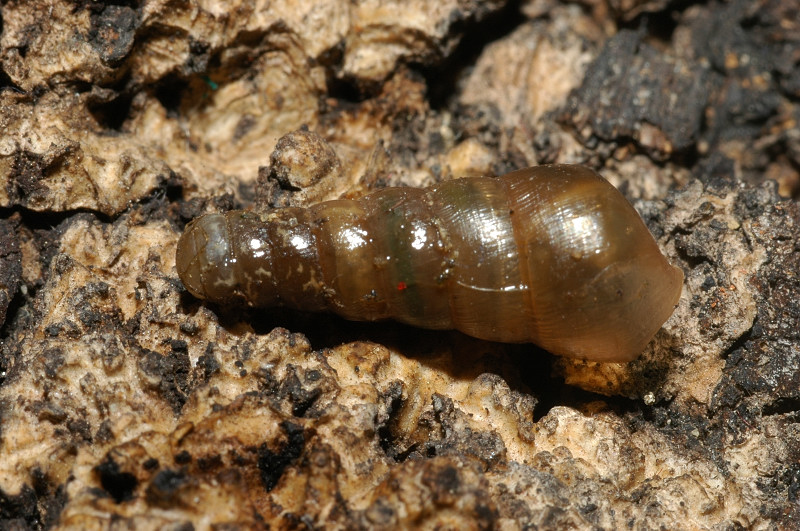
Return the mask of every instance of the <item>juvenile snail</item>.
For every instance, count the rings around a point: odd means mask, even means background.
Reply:
[[[177,270],[185,287],[197,297],[221,303],[240,301],[258,307],[281,305],[308,311],[331,311],[351,320],[392,319],[424,328],[455,329],[475,337],[498,342],[533,342],[552,353],[598,361],[628,361],[636,358],[673,310],[682,290],[683,272],[669,264],[636,211],[608,181],[582,166],[556,165],[522,169],[498,178],[467,178],[448,181],[426,189],[386,188],[356,200],[331,200],[306,208],[280,208],[260,214],[244,211],[205,215],[190,223],[177,244]]]

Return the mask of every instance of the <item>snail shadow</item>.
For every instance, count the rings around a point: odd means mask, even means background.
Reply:
[[[253,309],[232,308],[208,305],[218,316],[220,325],[233,331],[243,322],[248,322],[256,334],[265,335],[279,327],[304,335],[314,350],[333,349],[342,345],[354,343],[371,343],[380,345],[425,367],[445,373],[454,380],[472,380],[485,373],[495,374],[503,379],[512,390],[536,396],[540,402],[553,402],[549,395],[563,386],[563,378],[553,375],[554,356],[533,344],[506,344],[477,339],[453,330],[430,330],[417,328],[392,321],[359,322],[346,320],[335,315],[305,312],[285,308]]]
[[[350,321],[334,315],[305,312],[284,308],[258,309],[235,307],[224,307],[209,303],[208,307],[218,316],[220,326],[232,331],[240,329],[242,323],[248,323],[255,334],[266,335],[276,328],[282,328],[305,336],[314,350],[333,349],[346,344],[359,343],[377,344],[414,361],[424,367],[447,374],[452,380],[471,381],[488,372],[502,378],[512,391],[534,396],[536,400],[533,421],[537,421],[548,413],[552,407],[563,405],[581,410],[587,404],[599,400],[609,402],[610,397],[587,391],[566,383],[557,357],[533,344],[503,344],[477,339],[453,330],[425,330],[391,321],[360,322]],[[632,406],[623,399],[620,405],[613,397],[608,405],[626,410]],[[187,300],[187,309],[193,304]]]

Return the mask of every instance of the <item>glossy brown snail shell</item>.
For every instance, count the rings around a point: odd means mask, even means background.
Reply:
[[[455,329],[472,336],[498,342],[533,342],[552,353],[598,361],[627,361],[636,358],[674,309],[681,293],[683,273],[668,263],[637,212],[611,184],[590,169],[570,164],[525,168],[497,178],[466,178],[444,182],[426,189],[386,188],[359,199],[326,201],[307,208],[282,208],[262,213],[239,211],[201,216],[189,224],[177,245],[177,270],[184,285],[194,296],[221,303],[241,301],[253,306],[283,305],[307,311],[330,311],[350,320],[392,319],[428,329]]]

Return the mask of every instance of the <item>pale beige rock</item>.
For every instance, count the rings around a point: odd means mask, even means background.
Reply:
[[[5,183],[0,188],[0,207],[20,206],[39,211],[61,211],[88,209],[108,214],[117,214],[148,194],[169,175],[169,167],[157,158],[157,150],[145,140],[128,135],[111,135],[100,132],[97,123],[86,113],[86,97],[47,93],[34,105],[18,94],[6,92],[2,95],[3,112],[0,118],[0,127],[5,132],[0,138],[0,177]]]
[[[4,2],[0,46],[0,206],[14,219],[21,256],[21,283],[0,334],[0,518],[3,525],[72,529],[271,528],[731,529],[784,527],[796,516],[797,426],[796,256],[800,234],[797,202],[781,201],[770,186],[741,186],[739,167],[757,168],[764,151],[791,145],[792,99],[783,98],[783,119],[763,141],[697,139],[697,152],[656,164],[632,139],[597,140],[587,131],[571,131],[560,112],[620,20],[660,8],[660,0],[559,4],[546,0],[525,1],[503,37],[481,40],[503,2],[341,1],[144,1],[139,7],[53,0]],[[181,286],[174,268],[175,243],[186,221],[202,213],[257,201],[256,176],[270,164],[288,175],[287,204],[300,205],[391,185],[421,186],[468,174],[494,174],[541,162],[581,162],[597,168],[635,202],[668,258],[683,268],[687,278],[677,310],[636,363],[603,365],[557,360],[531,346],[488,344],[453,333],[423,332],[388,324],[349,324],[331,317],[217,308],[195,301]],[[452,79],[439,79],[435,68],[466,38],[480,43]],[[674,42],[659,42],[660,48],[690,62],[695,31],[678,18]],[[641,144],[669,152],[662,130],[638,123]],[[792,177],[791,149],[768,165],[770,175]],[[755,16],[739,27],[743,38],[763,20]],[[432,103],[431,93],[444,87],[450,100]],[[694,5],[685,16],[700,17],[710,10]],[[790,72],[773,70],[789,88]],[[322,152],[326,164],[307,164]],[[295,142],[275,151],[281,137]]]
[[[351,30],[346,39],[343,75],[371,82],[380,82],[391,73],[398,61],[429,62],[447,55],[458,41],[453,32],[454,23],[463,23],[463,18],[480,17],[500,7],[505,2],[498,0],[461,2],[454,0],[446,0],[434,3],[410,2],[399,0],[369,0],[357,3],[352,12]]]

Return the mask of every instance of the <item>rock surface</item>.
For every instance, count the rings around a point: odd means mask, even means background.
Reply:
[[[776,0],[676,7],[660,0],[592,2],[583,7],[546,0],[523,2],[406,2],[158,0],[115,5],[59,0],[9,0],[0,7],[0,371],[0,529],[298,528],[791,529],[800,518],[800,254],[799,18],[790,3]],[[582,163],[598,169],[634,203],[670,260],[685,272],[684,292],[675,312],[638,360],[628,364],[599,364],[557,359],[531,345],[502,345],[391,324],[358,324],[323,315],[211,307],[189,296],[175,274],[175,243],[187,221],[203,213],[239,207],[301,205],[393,185],[421,186],[464,175],[487,175],[547,162]]]

